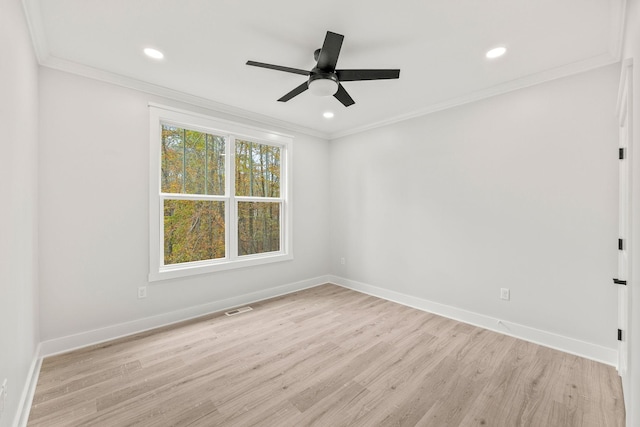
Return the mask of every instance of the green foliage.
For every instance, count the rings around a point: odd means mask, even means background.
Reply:
[[[235,160],[236,180],[236,196],[265,197],[280,197],[280,156],[281,148],[242,140],[236,140],[236,153]],[[238,202],[238,255],[247,255],[280,250],[280,203],[266,202]]]
[[[216,201],[170,200],[165,200],[164,209],[164,228],[165,232],[164,247],[165,265],[195,261],[221,258],[225,257],[225,243],[224,202]]]
[[[225,141],[223,137],[166,125],[162,125],[162,161],[161,192],[168,193],[220,195],[225,195]]]
[[[238,235],[239,255],[247,255],[267,252],[271,252],[280,250],[280,204],[276,202],[238,202]]]
[[[169,194],[209,195],[225,196],[225,137],[167,125],[162,125],[161,192]],[[225,201],[201,200],[178,200],[167,197],[164,203],[164,264],[166,265],[225,257],[227,252],[225,245]],[[280,198],[280,147],[236,139],[235,148],[235,187],[237,196]],[[247,255],[280,250],[280,202],[240,201],[237,206],[238,255]]]
[[[236,196],[267,197],[280,197],[280,148],[278,147],[241,140],[236,140],[236,159],[235,163],[236,171]]]

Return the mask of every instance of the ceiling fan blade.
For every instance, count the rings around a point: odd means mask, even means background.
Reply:
[[[341,84],[339,84],[338,90],[334,95],[334,97],[340,101],[345,107],[355,104],[355,102],[347,92]]]
[[[307,76],[311,73],[309,71],[288,67],[281,66],[264,63],[253,61],[247,61],[246,65],[254,66],[259,67],[276,70],[286,72],[303,75]]]
[[[328,31],[327,30],[326,36],[317,61],[317,67],[321,70],[327,72],[334,72],[343,41],[344,37],[345,36]]]
[[[399,79],[400,69],[351,69],[349,70],[334,70],[340,82],[341,81],[358,81],[367,80],[390,79]]]
[[[294,89],[279,99],[277,100],[281,102],[286,102],[296,96],[300,94],[308,89],[308,82],[305,81],[305,82]]]

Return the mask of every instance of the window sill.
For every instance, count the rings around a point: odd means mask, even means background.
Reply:
[[[212,262],[204,264],[202,263],[193,263],[176,266],[163,267],[157,272],[151,272],[148,277],[149,282],[152,282],[171,279],[186,277],[234,269],[243,268],[291,260],[293,259],[293,254],[270,254],[254,256],[245,259],[241,258],[231,261],[225,260]]]

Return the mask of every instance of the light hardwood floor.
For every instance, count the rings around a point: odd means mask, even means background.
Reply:
[[[594,426],[623,426],[625,417],[620,379],[612,367],[332,285],[325,285],[252,305],[253,311],[230,317],[218,314],[44,359],[28,424],[32,426],[393,426]]]

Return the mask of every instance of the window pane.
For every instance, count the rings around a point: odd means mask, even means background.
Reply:
[[[269,252],[280,251],[280,203],[270,202],[238,202],[238,256]]]
[[[174,193],[224,195],[225,177],[224,157],[225,149],[225,141],[224,137],[176,127],[169,125],[162,125],[162,153],[161,190],[165,193]]]
[[[163,125],[162,128],[162,147],[161,154],[162,158],[161,181],[161,191],[167,193],[178,193],[182,192],[183,173],[183,164],[184,146],[182,136],[182,129]]]
[[[213,195],[225,195],[225,138],[220,136],[213,135],[209,135],[207,141],[207,169],[206,194]]]
[[[280,147],[273,146],[241,140],[236,140],[236,195],[241,196],[266,197],[280,197]]]
[[[164,264],[167,265],[188,262],[221,258],[225,257],[225,202],[217,201],[169,200],[164,200]]]

